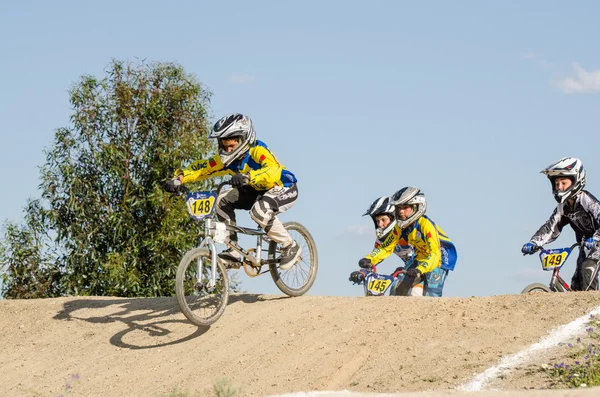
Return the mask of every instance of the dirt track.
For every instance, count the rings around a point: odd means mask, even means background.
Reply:
[[[501,357],[512,354],[537,341],[552,329],[584,315],[600,304],[600,293],[569,293],[532,296],[515,295],[469,298],[431,298],[387,297],[383,298],[306,296],[298,298],[257,295],[233,295],[222,318],[210,328],[200,329],[188,323],[177,308],[175,299],[65,298],[23,301],[0,301],[0,396],[66,396],[65,387],[70,385],[69,396],[166,396],[176,388],[194,395],[211,396],[213,382],[224,377],[241,390],[241,396],[264,396],[294,392],[342,390],[381,393],[431,391],[420,396],[432,396],[436,393],[458,395],[455,388],[471,381],[474,375],[497,363]],[[538,357],[531,357],[531,363],[488,387],[509,390],[546,387],[548,381],[541,372],[531,369],[565,353],[559,349]],[[600,396],[600,388],[567,392],[526,392],[522,397],[545,396]]]

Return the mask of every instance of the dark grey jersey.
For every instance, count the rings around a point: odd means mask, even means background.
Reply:
[[[540,246],[554,241],[560,234],[565,225],[570,225],[574,230],[577,242],[581,242],[584,239],[592,237],[600,241],[600,201],[587,191],[583,190],[575,199],[574,205],[570,205],[566,202],[559,204],[554,211],[549,219],[532,237],[530,241]]]

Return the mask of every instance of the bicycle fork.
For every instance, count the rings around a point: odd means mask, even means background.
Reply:
[[[217,260],[216,247],[214,242],[211,237],[206,237],[200,244],[200,248],[207,247],[211,253],[211,276],[208,282],[208,288],[215,288],[216,284]],[[197,271],[198,269],[197,278],[197,284],[202,282],[203,265],[201,257],[197,257]]]

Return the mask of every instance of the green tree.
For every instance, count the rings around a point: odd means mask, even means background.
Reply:
[[[85,75],[70,89],[70,100],[73,111],[70,127],[57,129],[53,144],[46,152],[46,162],[40,169],[42,199],[31,201],[25,212],[25,226],[6,225],[0,258],[4,271],[4,291],[6,297],[33,297],[63,295],[158,296],[172,295],[176,268],[184,251],[192,247],[201,232],[201,225],[188,217],[183,201],[161,191],[161,184],[176,168],[214,152],[214,143],[207,138],[210,127],[207,114],[210,95],[193,76],[186,73],[181,66],[171,63],[124,63],[113,59],[102,79]],[[211,182],[205,182],[196,187],[209,188]],[[25,280],[23,273],[31,274]]]
[[[33,298],[52,297],[60,295],[60,283],[61,274],[56,262],[57,255],[51,251],[53,247],[48,245],[49,241],[46,237],[48,223],[45,217],[46,213],[40,206],[40,200],[29,200],[25,209],[27,215],[25,224],[21,226],[15,223],[6,223],[5,228],[5,240],[0,243],[0,255],[4,269],[9,270],[2,274],[3,294],[6,298]]]

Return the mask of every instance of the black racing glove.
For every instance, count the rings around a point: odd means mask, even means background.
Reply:
[[[246,174],[237,173],[231,178],[231,182],[232,186],[236,187],[240,187],[244,185],[248,184],[249,178]]]
[[[354,271],[350,274],[349,281],[356,283],[358,283],[364,280],[365,276],[364,275],[361,271]]]
[[[182,185],[180,180],[178,179],[170,179],[166,181],[165,181],[163,185],[163,189],[168,192],[172,193],[176,193],[178,192]]]
[[[370,268],[372,267],[372,263],[371,263],[370,259],[365,258],[361,258],[358,263],[359,267],[364,268]]]
[[[406,276],[413,278],[416,278],[421,276],[422,274],[416,267],[412,267],[405,271]]]

